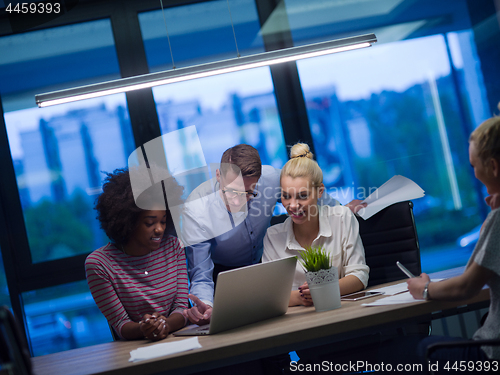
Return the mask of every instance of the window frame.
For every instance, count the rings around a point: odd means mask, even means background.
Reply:
[[[9,149],[9,145],[2,106],[2,99],[0,95],[0,169],[3,173],[0,182],[0,242],[11,303],[15,314],[26,322],[21,297],[22,293],[32,290],[56,286],[85,279],[84,262],[87,254],[38,263],[32,263],[26,228],[12,159]],[[121,77],[128,77],[149,72],[146,55],[139,23],[138,13],[161,9],[158,0],[146,0],[139,2],[131,0],[81,0],[70,12],[47,23],[28,30],[32,31],[106,18],[110,18]],[[296,64],[292,62],[282,66],[272,66],[271,72],[285,143],[290,146],[300,140],[314,147],[304,98]],[[161,131],[152,89],[144,89],[139,91],[126,93],[126,97],[134,140],[137,147],[161,135]],[[264,46],[267,51],[293,46],[293,39],[289,27],[288,31],[271,37],[264,35]],[[255,0],[259,20],[262,27],[281,2],[280,0]],[[478,9],[477,0],[465,0],[473,26],[483,20],[485,11],[489,17],[494,5],[490,3],[487,10]],[[200,0],[164,0],[162,5],[166,8],[204,2]],[[5,15],[0,17],[0,37],[14,34]],[[485,55],[488,46],[483,42],[479,58],[490,62],[494,59]],[[497,108],[490,92],[490,108]]]
[[[52,287],[85,279],[84,261],[89,254],[82,254],[66,258],[36,263],[32,262],[30,249],[19,192],[7,135],[1,99],[0,95],[0,167],[3,172],[3,177],[0,181],[0,217],[0,245],[3,257],[10,299],[15,315],[21,317],[26,328],[26,320],[22,303],[22,293],[38,289]],[[157,1],[149,0],[138,2],[130,0],[109,0],[105,1],[83,0],[69,12],[62,16],[25,32],[32,31],[106,18],[110,18],[121,78],[148,73],[149,70],[140,27],[138,13],[161,9]],[[305,103],[300,86],[297,69],[295,63],[290,63],[284,68],[271,67],[271,72],[281,121],[286,144],[292,144],[300,140],[312,143]],[[126,93],[126,98],[136,148],[161,135],[161,131],[152,89],[144,89]],[[261,25],[265,22],[279,2],[275,0],[268,1],[255,0]],[[276,44],[276,38],[263,40],[267,51],[291,46],[291,33],[283,33]],[[204,2],[206,1],[164,0],[164,8]],[[10,32],[7,18],[3,16],[0,20],[0,37],[15,34]]]

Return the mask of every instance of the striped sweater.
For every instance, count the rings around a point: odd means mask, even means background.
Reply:
[[[176,237],[165,235],[158,249],[147,255],[138,257],[126,255],[111,242],[91,253],[87,258],[85,264],[87,281],[93,297],[100,310],[117,333],[122,337],[121,331],[123,326],[130,321],[139,322],[145,314],[151,314],[156,311],[165,316],[175,313],[180,313],[188,307],[187,303],[188,285],[185,255],[184,250]],[[144,274],[147,269],[148,275]]]

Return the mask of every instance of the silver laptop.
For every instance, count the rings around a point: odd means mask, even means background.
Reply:
[[[174,332],[175,336],[209,335],[278,316],[286,313],[290,296],[297,260],[296,256],[281,259],[240,268],[233,270],[221,272],[218,276],[211,319],[210,324]]]

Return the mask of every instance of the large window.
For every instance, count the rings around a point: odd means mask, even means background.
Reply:
[[[206,78],[159,87],[153,90],[162,132],[165,134],[175,130],[194,125],[198,134],[206,163],[218,163],[224,151],[228,148],[240,143],[250,144],[258,150],[263,164],[272,165],[279,168],[286,162],[287,158],[279,116],[270,73],[268,68],[261,68]]]
[[[126,166],[128,155],[135,149],[125,95],[123,94],[39,109],[35,105],[34,94],[111,79],[119,78],[119,70],[110,20],[100,20],[91,22],[32,32],[0,38],[0,88],[10,150],[14,167],[31,257],[33,264],[86,254],[106,244],[108,240],[95,217],[93,205],[106,173]],[[23,293],[27,331],[34,355],[38,355],[91,344],[111,339],[110,334],[87,337],[89,331],[102,332],[95,324],[107,324],[91,297],[85,281],[77,285],[33,290]]]
[[[463,82],[468,70],[463,67],[478,58],[473,55],[474,45],[468,44],[461,51],[459,43],[455,45],[455,60],[461,60],[457,75],[459,79],[454,82],[447,36],[437,35],[379,45],[372,48],[297,62],[306,101],[315,148],[322,151],[318,156],[318,161],[325,173],[325,184],[336,198],[344,202],[354,198],[363,199],[366,192],[372,191],[394,175],[403,175],[415,181],[425,190],[426,197],[414,201],[417,227],[421,246],[423,269],[428,272],[465,265],[471,251],[460,250],[460,237],[477,228],[484,218],[481,208],[482,200],[481,192],[475,189],[473,174],[468,161],[468,135],[473,126],[461,115],[463,103],[457,82]],[[476,80],[475,88],[478,93],[481,88],[481,80]],[[483,111],[482,106],[476,104],[475,112]]]
[[[162,135],[180,129],[194,125],[201,143],[202,154],[198,158],[208,163],[218,163],[224,150],[240,143],[247,143],[257,148],[264,164],[272,165],[279,168],[286,162],[287,158],[271,75],[267,67],[157,87],[153,89]],[[263,52],[263,43],[255,3],[249,0],[229,2],[230,11],[226,0],[215,1],[165,9],[165,22],[161,10],[139,14],[139,18],[150,71],[172,68],[165,25],[166,23],[172,47],[172,52],[176,66],[192,65],[198,63],[236,57],[235,37],[240,55]],[[189,145],[184,141],[186,149],[184,153],[188,153]],[[233,34],[231,21],[235,27]],[[180,154],[179,159],[186,155]]]
[[[55,88],[98,81],[118,77],[118,66],[109,20],[103,20],[7,37],[0,39],[1,48],[4,52],[0,58],[1,73],[0,84],[11,153],[15,168],[33,262],[40,262],[89,252],[102,245],[106,240],[99,228],[93,212],[93,202],[100,189],[103,173],[126,166],[127,156],[134,148],[126,104],[124,95],[91,100],[41,109],[35,107],[34,94],[49,91]]]
[[[93,210],[93,203],[99,191],[106,172],[126,166],[128,155],[133,149],[133,143],[124,95],[119,95],[114,97],[109,97],[53,107],[24,109],[5,113],[5,117],[12,157],[14,162],[31,252],[33,263],[88,253],[102,245],[108,240],[100,229]]]
[[[150,72],[172,68],[172,57],[176,67],[188,66],[225,59],[236,58],[238,53],[243,56],[253,53],[264,51],[260,27],[254,0],[230,0],[217,0],[170,8],[138,14]]]

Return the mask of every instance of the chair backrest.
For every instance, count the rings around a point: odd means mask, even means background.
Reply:
[[[5,306],[0,306],[0,363],[2,369],[6,369],[8,374],[23,375],[28,375],[32,373],[32,365],[26,339],[17,324],[11,311]]]
[[[366,220],[358,216],[359,228],[360,234],[365,250],[366,263],[370,268],[370,274],[368,286],[372,286],[405,278],[403,272],[397,267],[396,262],[399,261],[411,272],[417,276],[421,273],[420,251],[415,223],[413,213],[413,204],[410,200],[391,205]]]
[[[274,216],[271,218],[270,225],[271,226],[284,222],[288,216],[289,215],[283,214],[279,214],[281,215]]]

